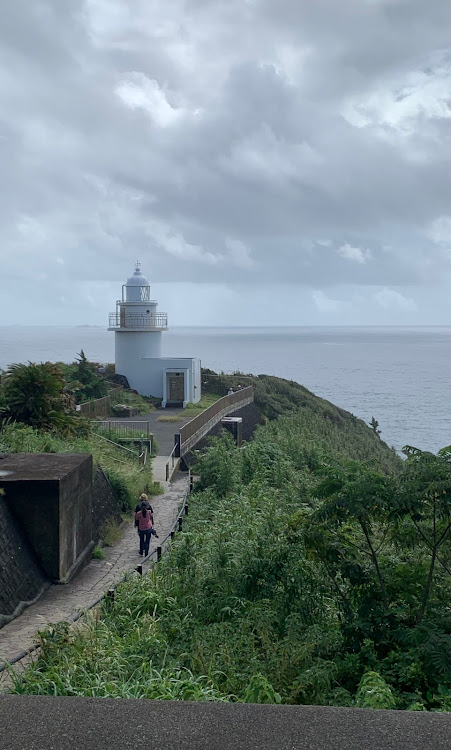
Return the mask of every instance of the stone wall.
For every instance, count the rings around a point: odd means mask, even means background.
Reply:
[[[107,518],[112,518],[116,521],[120,522],[122,509],[120,500],[117,497],[107,477],[101,468],[97,467],[94,476],[92,488],[92,539],[98,541],[101,537],[100,533],[102,525]]]
[[[4,497],[0,496],[0,628],[17,616],[30,604],[37,599],[49,584],[31,548],[25,538],[7,505]]]

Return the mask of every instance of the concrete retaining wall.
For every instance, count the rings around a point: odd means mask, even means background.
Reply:
[[[89,558],[92,545],[92,456],[85,454],[10,454],[0,460],[0,467],[3,472],[0,483],[5,493],[4,498],[17,524],[28,540],[45,574],[53,582],[67,582]]]
[[[26,607],[37,599],[48,585],[47,580],[31,548],[17,524],[4,498],[0,496],[0,628],[20,614]]]

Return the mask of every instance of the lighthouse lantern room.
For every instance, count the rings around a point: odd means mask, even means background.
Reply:
[[[116,311],[109,314],[109,329],[115,332],[115,372],[126,377],[131,388],[143,395],[152,396],[162,399],[162,406],[178,404],[184,407],[189,402],[196,402],[200,400],[201,393],[200,374],[200,360],[196,358],[161,357],[162,333],[168,329],[168,313],[157,312],[158,301],[151,299],[149,282],[141,272],[140,262],[137,262],[133,274],[122,287],[122,298],[116,302]]]

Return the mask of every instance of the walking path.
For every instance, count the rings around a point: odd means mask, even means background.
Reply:
[[[11,660],[21,652],[33,646],[36,641],[35,635],[38,630],[44,629],[47,624],[69,619],[78,612],[89,607],[111,587],[122,579],[126,571],[133,570],[142,560],[138,553],[138,538],[132,519],[125,526],[125,530],[121,539],[114,547],[104,548],[107,556],[104,560],[92,560],[71,583],[63,585],[52,585],[35,604],[30,606],[19,616],[0,630],[0,663]],[[179,475],[172,484],[168,485],[163,495],[150,498],[154,512],[155,526],[160,539],[151,538],[150,554],[171,531],[190,481],[186,475]]]
[[[108,417],[105,421],[124,422],[134,421],[145,422],[149,422],[149,429],[156,439],[158,446],[157,455],[153,458],[152,463],[153,479],[161,484],[164,489],[168,486],[166,479],[166,464],[174,446],[174,435],[179,432],[181,426],[185,424],[193,418],[192,416],[179,416],[182,410],[181,407],[167,407],[164,409],[159,409],[147,414],[128,417],[114,418]],[[163,421],[169,417],[174,421]],[[175,464],[174,472],[177,468]]]

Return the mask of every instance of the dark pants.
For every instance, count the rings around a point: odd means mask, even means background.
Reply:
[[[145,556],[147,556],[149,551],[149,546],[151,535],[151,530],[139,530],[140,544],[140,549],[139,551],[141,555],[144,551]]]

